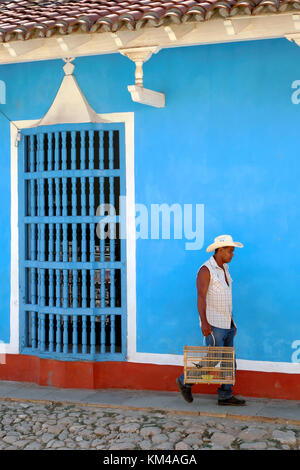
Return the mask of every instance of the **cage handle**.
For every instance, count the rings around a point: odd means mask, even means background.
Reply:
[[[215,339],[213,333],[212,333],[209,335],[207,336],[212,336],[214,343],[214,348],[215,346]],[[205,342],[205,340],[206,336],[205,338],[204,336],[203,341],[203,346]]]

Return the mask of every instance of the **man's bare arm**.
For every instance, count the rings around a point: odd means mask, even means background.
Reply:
[[[206,336],[210,335],[212,330],[207,320],[206,313],[206,296],[210,281],[210,274],[209,270],[205,265],[198,271],[197,282],[197,302],[198,310],[201,321],[201,327],[203,335]]]

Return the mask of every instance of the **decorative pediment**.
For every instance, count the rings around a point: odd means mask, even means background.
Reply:
[[[55,98],[50,108],[43,118],[39,121],[38,126],[68,123],[75,123],[106,122],[105,120],[101,119],[88,103],[73,74],[75,66],[72,63],[73,58],[63,59],[66,63],[63,68],[65,73],[65,75]]]

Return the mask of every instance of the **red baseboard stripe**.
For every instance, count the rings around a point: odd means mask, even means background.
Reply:
[[[125,362],[67,362],[40,358],[32,356],[8,354],[6,358],[6,364],[0,364],[0,380],[27,382],[35,383],[42,386],[51,386],[61,388],[101,389],[108,388],[167,391],[177,391],[175,380],[183,371],[182,367],[174,366]],[[248,371],[238,370],[234,390],[234,394],[251,397],[281,399],[300,400],[300,374],[289,374],[281,373]],[[216,394],[217,385],[195,385],[192,393]]]

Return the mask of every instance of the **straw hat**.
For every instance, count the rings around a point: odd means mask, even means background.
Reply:
[[[242,243],[234,241],[230,235],[220,235],[214,239],[214,243],[208,246],[206,250],[207,252],[211,252],[217,249],[218,248],[230,246],[242,248],[244,246]]]

